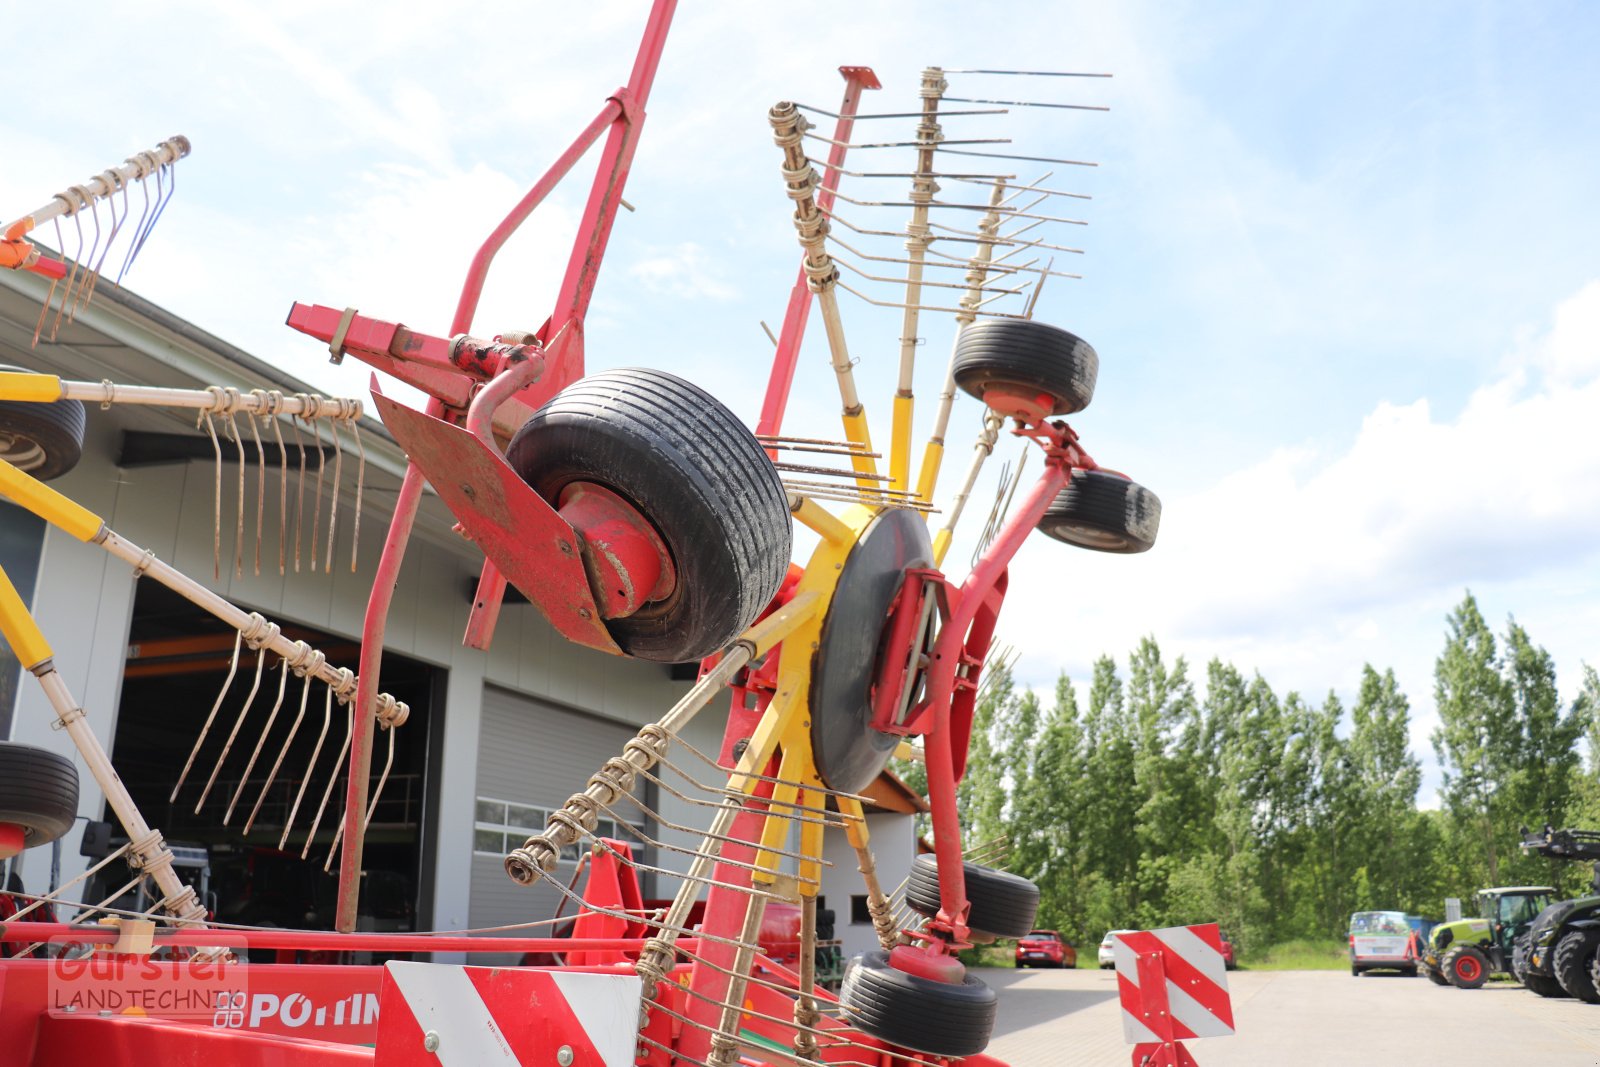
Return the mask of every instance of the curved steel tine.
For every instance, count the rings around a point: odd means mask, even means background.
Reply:
[[[236,632],[236,642],[228,674],[187,760],[169,797],[169,803],[174,802],[201,748],[217,714],[221,707],[230,688],[236,673],[244,635]]]
[[[94,276],[94,266],[100,247],[102,232],[98,214],[98,203],[83,186],[78,186],[74,189],[81,190],[80,195],[85,201],[91,212],[91,219],[94,229],[94,237],[83,265],[84,273],[79,285],[77,294],[67,321],[74,321],[76,314],[86,305]]]
[[[280,527],[278,543],[278,560],[280,576],[286,574],[287,493],[288,471],[286,450],[281,431],[281,419],[275,412],[269,419],[273,432],[280,460]]]
[[[263,648],[258,650],[258,660],[253,682],[244,706],[234,724],[194,810],[195,815],[199,813],[216,781],[216,780],[259,690],[265,662],[266,652]]]
[[[395,756],[397,727],[388,726],[389,742],[384,768],[375,787],[363,824],[364,830],[370,827],[370,824],[392,768]]]
[[[98,261],[94,264],[89,286],[89,293],[85,301],[92,299],[94,290],[97,286],[105,262],[126,218],[125,212],[121,218],[117,215],[115,192],[120,189],[125,189],[126,183],[114,168],[102,173],[101,178],[107,189],[106,199],[111,220],[111,229],[104,248],[101,252]]]
[[[324,562],[324,572],[330,575],[336,537],[339,490],[342,483],[342,446],[338,430],[338,419],[329,422],[335,453],[335,462],[330,497],[330,509],[326,548],[326,558]]]
[[[303,689],[297,714],[263,785],[242,831],[245,835],[250,832],[253,824],[300,727],[305,715],[313,677],[308,673],[304,679]]]
[[[253,411],[248,413],[258,458],[258,484],[253,572],[256,576],[260,576],[261,547],[265,501],[265,480],[266,476],[264,447],[262,442],[257,414]]]
[[[214,492],[214,581],[220,581],[220,534],[222,491],[222,462],[220,442],[216,433],[212,413],[208,410],[202,410],[197,418],[197,429],[202,420],[214,449],[215,463]]]
[[[318,463],[311,530],[310,569],[314,574],[317,568],[321,502],[324,476],[326,465],[326,451],[316,425],[308,419],[307,429],[312,435],[317,445]]]
[[[287,659],[281,662],[280,683],[275,701],[269,713],[258,740],[231,798],[223,819],[223,824],[228,825],[244,789],[274,724],[285,697],[287,681],[290,671]]]
[[[131,267],[156,224],[175,191],[175,168],[170,164],[160,164],[155,171],[157,190],[156,207],[148,222],[137,236],[137,242],[133,248],[128,262],[123,268],[124,272]]]
[[[323,724],[311,756],[308,762],[306,771],[284,826],[278,847],[280,851],[284,850],[306,790],[314,774],[317,761],[330,726],[333,691],[329,688],[326,695]]]
[[[74,290],[81,267],[81,259],[84,241],[79,211],[81,203],[73,209],[72,215],[78,238],[77,248],[72,259],[73,266],[66,279],[60,304],[53,321],[49,340],[54,344],[67,309],[74,297]]]
[[[395,745],[396,727],[385,727],[389,735],[389,742],[385,763],[377,782],[373,788],[363,822],[363,833],[368,829],[393,765],[395,754]],[[325,873],[331,871],[331,866],[343,834],[345,820],[341,818],[336,828],[324,866]]]
[[[301,547],[303,531],[303,520],[306,468],[306,452],[304,436],[298,416],[291,416],[291,425],[294,431],[298,447],[299,472],[297,485],[296,502],[295,531],[294,570],[298,574],[301,569]]]
[[[335,762],[333,770],[302,850],[301,859],[307,858],[311,844],[335,787],[345,766],[345,761],[352,739],[354,715],[354,705],[346,716],[346,734]]]
[[[352,535],[351,572],[356,573],[357,569],[365,471],[367,457],[359,429],[358,417],[353,417],[350,421],[350,426],[358,451],[359,455]]]
[[[140,218],[136,224],[128,253],[119,269],[116,281],[119,285],[128,270],[145,226],[145,222],[150,210],[149,190],[147,183],[147,176],[138,179],[143,199]]]
[[[235,546],[235,577],[242,577],[243,542],[245,503],[246,464],[242,436],[238,430],[235,414],[230,410],[226,415],[231,440],[235,443],[238,455],[239,465]]]

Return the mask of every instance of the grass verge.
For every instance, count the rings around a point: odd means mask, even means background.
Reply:
[[[1294,940],[1271,946],[1261,953],[1254,953],[1240,960],[1241,968],[1253,970],[1341,970],[1349,967],[1348,942],[1336,940]]]

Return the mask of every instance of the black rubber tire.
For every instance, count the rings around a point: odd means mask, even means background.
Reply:
[[[997,1001],[995,992],[969,973],[960,984],[946,983],[916,976],[890,967],[887,952],[875,949],[853,959],[847,967],[839,995],[844,1022],[870,1036],[907,1049],[939,1057],[965,1057],[981,1052],[988,1044],[996,1019]]]
[[[1513,942],[1511,965],[1513,977],[1521,984],[1526,985],[1528,976],[1529,958],[1531,954],[1531,938],[1527,932],[1515,938]]]
[[[72,828],[77,812],[79,796],[79,779],[73,760],[50,750],[13,742],[0,742],[0,822],[22,826],[24,833],[24,847],[29,848],[47,844],[62,837]]]
[[[1471,944],[1453,946],[1440,961],[1440,969],[1448,980],[1449,984],[1461,989],[1479,989],[1487,980],[1490,968],[1489,962],[1482,952]],[[1471,977],[1463,977],[1458,969],[1461,960],[1467,960],[1477,965],[1475,975]]]
[[[1530,972],[1523,983],[1528,990],[1544,998],[1559,999],[1571,996],[1555,978]]]
[[[1363,973],[1361,968],[1352,963],[1351,968],[1351,975],[1354,977],[1358,977]]]
[[[1148,551],[1156,541],[1161,515],[1161,503],[1154,493],[1123,477],[1100,470],[1076,470],[1038,523],[1038,529],[1049,537],[1075,546],[1108,553],[1130,554]]]
[[[43,402],[0,400],[0,457],[41,481],[49,481],[67,473],[80,462],[85,428],[85,411],[81,402],[74,400]],[[35,373],[20,367],[0,364],[0,372]]]
[[[1016,386],[1032,392],[1047,393],[1056,400],[1051,415],[1068,415],[1082,410],[1092,401],[1098,372],[1098,356],[1088,343],[1061,328],[1030,320],[990,319],[966,326],[957,338],[951,371],[958,386],[981,401],[986,390],[996,386]]]
[[[652,522],[670,552],[677,572],[677,587],[665,600],[645,604],[634,614],[606,621],[612,639],[629,655],[657,662],[690,662],[720,650],[751,624],[776,593],[791,563],[792,529],[786,492],[770,459],[744,424],[710,394],[675,375],[651,369],[622,369],[593,375],[572,384],[540,408],[515,435],[505,455],[510,466],[548,501],[555,502],[564,486],[577,481],[594,482],[624,497]]]
[[[1590,974],[1590,963],[1594,960],[1600,939],[1593,931],[1575,930],[1562,935],[1552,951],[1551,966],[1554,978],[1568,994],[1588,1004],[1600,1003],[1600,992]]]
[[[982,943],[1001,938],[1021,938],[1034,928],[1040,897],[1038,886],[1029,880],[1013,874],[966,862],[964,866],[965,891],[969,904],[968,924],[973,942]],[[916,912],[930,918],[937,915],[940,909],[940,894],[937,858],[929,853],[915,857],[906,885],[905,902]]]
[[[1436,968],[1424,966],[1423,971],[1427,978],[1436,985],[1447,986],[1450,984],[1448,979]]]

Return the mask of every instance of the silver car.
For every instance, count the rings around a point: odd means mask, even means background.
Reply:
[[[1098,951],[1098,961],[1100,969],[1109,969],[1114,967],[1114,959],[1113,940],[1118,935],[1138,932],[1131,929],[1117,929],[1108,932],[1100,943]]]

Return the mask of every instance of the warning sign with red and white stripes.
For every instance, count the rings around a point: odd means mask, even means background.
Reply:
[[[1125,1038],[1131,1044],[1167,1042],[1234,1034],[1234,1025],[1219,927],[1214,923],[1117,934],[1112,945],[1123,1014]]]
[[[470,967],[428,963],[388,962],[383,981],[376,1049],[379,1062],[398,1067],[518,1067],[522,1065],[568,1063],[590,1067],[630,1067],[634,1063],[642,980],[635,975],[520,968]]]

